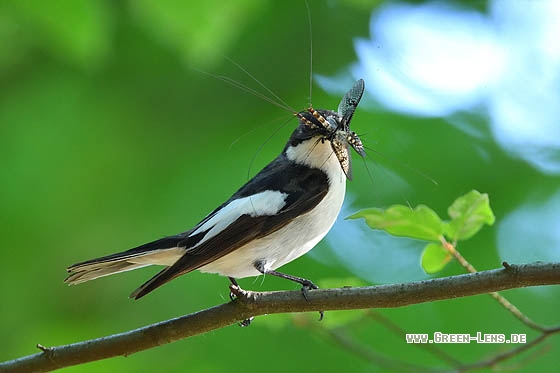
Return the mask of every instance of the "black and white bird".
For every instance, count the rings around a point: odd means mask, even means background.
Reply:
[[[178,276],[197,270],[229,277],[232,284],[237,285],[236,279],[267,274],[284,278],[300,283],[306,289],[318,288],[312,281],[275,271],[276,269],[308,252],[326,235],[336,220],[344,200],[347,179],[352,177],[350,146],[363,157],[365,153],[361,140],[348,126],[364,91],[364,81],[359,79],[343,97],[337,111],[310,108],[295,114],[299,122],[280,155],[243,186],[228,200],[208,215],[193,228],[183,233],[162,238],[126,251],[75,264],[67,269],[69,275],[64,282],[74,285],[101,277],[152,265],[166,266],[162,270],[132,293],[131,298],[138,299]]]

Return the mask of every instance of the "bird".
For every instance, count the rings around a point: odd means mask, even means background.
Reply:
[[[67,268],[68,276],[64,282],[73,285],[114,274],[152,265],[165,266],[162,270],[131,293],[130,298],[138,299],[176,278],[195,270],[208,273],[215,273],[229,278],[232,285],[238,286],[237,279],[262,275],[271,275],[299,283],[303,290],[318,289],[311,280],[276,271],[277,269],[310,251],[331,229],[342,207],[346,189],[346,180],[352,180],[351,147],[362,157],[366,156],[364,147],[358,135],[350,129],[350,123],[364,92],[364,81],[360,78],[342,98],[337,111],[309,108],[296,113],[298,124],[281,153],[221,205],[205,217],[195,226],[185,232],[161,238],[125,251],[73,264]]]

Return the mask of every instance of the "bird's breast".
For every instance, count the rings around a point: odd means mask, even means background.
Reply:
[[[290,155],[289,149],[286,154],[291,161],[320,169],[328,175],[328,191],[322,200],[312,209],[296,217],[282,228],[264,237],[254,240],[219,259],[199,269],[203,272],[218,273],[222,275],[237,278],[256,276],[260,274],[253,265],[258,261],[265,263],[265,269],[276,269],[308,252],[326,235],[334,223],[340,211],[344,200],[346,185],[346,177],[328,143],[319,143],[312,148],[307,148],[308,156],[302,156],[306,153],[300,151]],[[304,142],[297,146],[305,146]]]

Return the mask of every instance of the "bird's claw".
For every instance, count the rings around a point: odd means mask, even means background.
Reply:
[[[308,302],[310,301],[308,297],[308,291],[311,290],[319,289],[319,287],[309,280],[305,280],[305,281],[302,285],[302,294],[306,301]],[[319,311],[320,316],[319,321],[322,321],[324,317],[324,311]]]
[[[232,281],[232,282],[229,287],[230,291],[229,296],[231,301],[233,301],[239,297],[246,297],[248,293],[248,292],[242,289],[237,283],[237,282]],[[238,323],[239,327],[246,327],[250,326],[251,322],[253,321],[254,317],[250,317]]]
[[[244,320],[238,323],[239,326],[242,327],[246,327],[250,326],[251,323],[254,319],[254,317],[250,317],[250,318]]]
[[[246,297],[248,293],[248,292],[243,289],[237,284],[230,284],[229,288],[230,290],[229,296],[231,301],[232,301],[239,297]]]

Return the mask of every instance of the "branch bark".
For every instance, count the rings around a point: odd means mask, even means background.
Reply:
[[[520,265],[510,265],[505,268],[404,284],[385,285],[355,288],[325,289],[309,290],[306,300],[299,291],[254,292],[245,291],[234,301],[184,316],[114,335],[56,347],[46,347],[38,345],[42,352],[1,363],[0,372],[14,372],[47,371],[116,356],[126,356],[147,349],[203,333],[236,323],[254,316],[277,313],[359,309],[370,308],[391,308],[434,301],[475,295],[522,287],[560,284],[560,263],[535,263]]]

